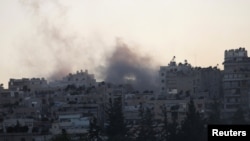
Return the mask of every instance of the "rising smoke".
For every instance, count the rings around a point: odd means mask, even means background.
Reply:
[[[96,48],[92,46],[90,47],[88,42],[81,36],[69,26],[67,18],[68,8],[56,0],[51,1],[49,0],[21,0],[20,3],[27,12],[31,18],[31,23],[35,31],[34,35],[25,40],[21,45],[20,52],[21,55],[19,60],[32,74],[42,72],[46,72],[41,75],[45,75],[49,80],[53,80],[60,79],[69,73],[83,68],[84,65],[85,69],[90,64],[95,65],[95,62],[92,61],[95,60],[95,56],[90,53]]]
[[[28,9],[31,14],[34,27],[36,32],[35,36],[30,38],[32,42],[28,44],[25,42],[20,59],[27,69],[32,70],[30,74],[35,74],[42,71],[47,72],[46,77],[50,80],[55,80],[60,79],[69,73],[81,69],[90,69],[91,66],[95,73],[100,73],[102,78],[109,82],[119,84],[130,83],[137,89],[143,89],[154,90],[156,87],[156,80],[157,72],[154,66],[155,64],[152,58],[148,56],[139,54],[134,48],[129,46],[121,40],[116,40],[116,44],[113,52],[104,51],[104,45],[94,46],[92,42],[91,45],[82,37],[70,28],[67,23],[67,13],[68,9],[57,1],[43,0],[22,0],[21,4]],[[48,7],[53,8],[54,13],[46,13]],[[97,69],[100,65],[103,69],[101,71]],[[105,66],[101,65],[101,61],[104,61]],[[93,41],[99,42],[98,39]]]
[[[127,44],[120,40],[117,40],[115,49],[111,56],[107,58],[107,62],[108,64],[106,68],[105,73],[106,78],[105,81],[110,82],[112,82],[118,84],[131,84],[137,89],[143,90],[144,89],[151,90],[155,90],[156,88],[157,72],[155,68],[153,67],[154,63],[151,57],[147,56],[140,56],[136,51],[131,48],[129,48]]]

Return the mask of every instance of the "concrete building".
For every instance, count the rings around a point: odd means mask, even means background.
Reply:
[[[124,95],[124,100],[123,110],[125,119],[128,123],[133,124],[131,123],[135,124],[138,123],[140,119],[139,114],[139,110],[142,108],[147,108],[151,109],[154,114],[155,101],[155,97],[154,93],[145,91],[146,92],[139,92],[137,91],[133,93],[128,93]]]
[[[52,126],[51,130],[50,130],[52,134],[56,135],[57,134],[61,134],[63,129],[67,131],[67,133],[72,134],[80,134],[87,133],[89,128],[90,121],[90,117],[82,117],[81,114],[70,114],[66,115],[60,115],[58,121],[53,123]]]
[[[192,90],[193,80],[194,74],[193,73],[191,65],[187,63],[187,61],[186,60],[184,64],[181,63],[177,64],[174,59],[175,59],[175,56],[168,65],[169,66],[161,66],[160,69],[159,73],[160,77],[160,84],[161,88],[160,93],[165,95],[166,94],[176,94],[180,92],[185,92],[192,93],[193,89]]]
[[[246,111],[248,111],[250,107],[250,57],[248,57],[247,50],[244,49],[246,48],[240,48],[236,49],[226,50],[224,54],[224,63],[223,61],[224,69],[223,83],[224,103],[224,116],[226,117],[230,117],[237,109],[239,107],[243,108]]]
[[[24,78],[20,79],[10,79],[8,84],[9,90],[14,91],[19,91],[30,92],[34,92],[38,91],[43,90],[47,87],[47,81],[43,78],[30,78],[32,79],[27,78]]]
[[[51,87],[65,87],[69,85],[73,85],[77,87],[78,87],[82,86],[86,88],[89,87],[94,86],[96,85],[96,81],[94,75],[95,74],[89,74],[87,69],[86,71],[85,69],[84,73],[81,69],[81,71],[78,71],[74,74],[70,73],[66,76],[61,79],[63,80],[52,81],[50,84]]]
[[[32,119],[23,119],[19,118],[21,119],[5,119],[2,124],[3,128],[3,131],[6,133],[8,129],[6,128],[10,127],[14,127],[18,125],[16,124],[20,124],[17,126],[27,126],[28,128],[28,129],[27,133],[31,133],[32,132],[33,124],[34,120]]]
[[[161,113],[161,108],[159,107],[166,106],[169,113],[169,120],[174,113],[179,123],[185,118],[187,109],[186,108],[190,98],[194,99],[195,104],[198,111],[206,117],[210,109],[213,98],[220,99],[223,97],[222,92],[222,72],[217,66],[204,68],[198,67],[192,67],[185,59],[184,63],[175,63],[175,56],[167,66],[161,66],[159,71],[160,79],[160,84],[161,88],[160,93],[157,97],[157,101],[155,105],[155,113]]]
[[[194,68],[194,73],[193,86],[193,90],[194,96],[200,99],[203,98],[207,98],[212,99],[217,98],[215,99],[220,99],[223,97],[222,92],[222,72],[219,68],[218,70],[217,65],[216,67],[212,67],[202,68],[198,67]]]
[[[220,70],[216,67],[209,67],[205,68],[197,67],[192,67],[186,60],[182,63],[177,64],[174,59],[166,66],[161,66],[160,69],[159,73],[160,77],[160,84],[161,88],[160,93],[162,95],[168,95],[173,97],[182,99],[183,98],[192,96],[194,98],[198,98],[205,97],[210,98],[217,97],[215,98],[221,97],[221,83],[222,75],[221,70]]]
[[[53,137],[50,135],[41,134],[27,133],[12,133],[10,134],[0,134],[0,141],[47,141],[51,139]]]

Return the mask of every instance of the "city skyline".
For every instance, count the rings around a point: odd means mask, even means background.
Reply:
[[[117,48],[117,39],[121,40],[126,46],[140,58],[149,58],[154,68],[159,70],[158,66],[167,65],[175,55],[177,62],[184,62],[185,58],[193,66],[203,66],[201,67],[215,66],[219,63],[219,68],[223,69],[224,50],[235,49],[240,47],[244,47],[250,51],[250,38],[249,16],[250,10],[248,6],[250,2],[245,0],[234,1],[223,0],[218,2],[214,0],[208,1],[198,1],[194,0],[188,1],[132,1],[81,1],[40,1],[22,0],[20,1],[8,1],[0,2],[0,17],[1,21],[0,31],[5,34],[0,34],[0,44],[2,52],[0,59],[3,60],[0,66],[1,70],[0,83],[4,83],[4,87],[7,87],[8,78],[37,77],[43,77],[47,78],[56,73],[66,74],[81,69],[87,69],[92,73],[98,75],[103,67],[107,66],[109,59]],[[104,76],[96,76],[101,79]]]

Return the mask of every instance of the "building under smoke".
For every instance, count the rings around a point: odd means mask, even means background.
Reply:
[[[130,48],[124,43],[120,41],[117,41],[116,47],[114,51],[108,59],[107,57],[107,64],[108,64],[104,71],[105,81],[114,83],[115,84],[129,84],[133,85],[136,89],[140,89],[141,90],[146,89],[155,90],[157,85],[156,86],[157,78],[157,73],[156,69],[154,69],[151,58],[147,56],[146,57],[142,56],[141,56]]]
[[[74,85],[76,87],[83,87],[87,88],[88,87],[95,86],[96,84],[96,80],[94,74],[90,74],[89,75],[88,70],[83,71],[81,69],[80,71],[76,71],[76,73],[70,73],[66,76],[61,79],[62,80],[52,81],[50,85],[53,87],[65,87],[69,85]]]

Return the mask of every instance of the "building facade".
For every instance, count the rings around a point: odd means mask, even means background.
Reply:
[[[240,48],[236,49],[226,50],[224,56],[224,63],[223,61],[224,66],[223,87],[224,99],[223,104],[224,102],[224,115],[225,117],[229,117],[233,115],[233,113],[239,108],[241,108],[248,112],[250,101],[250,57],[248,57],[247,50],[244,49],[246,48]]]

